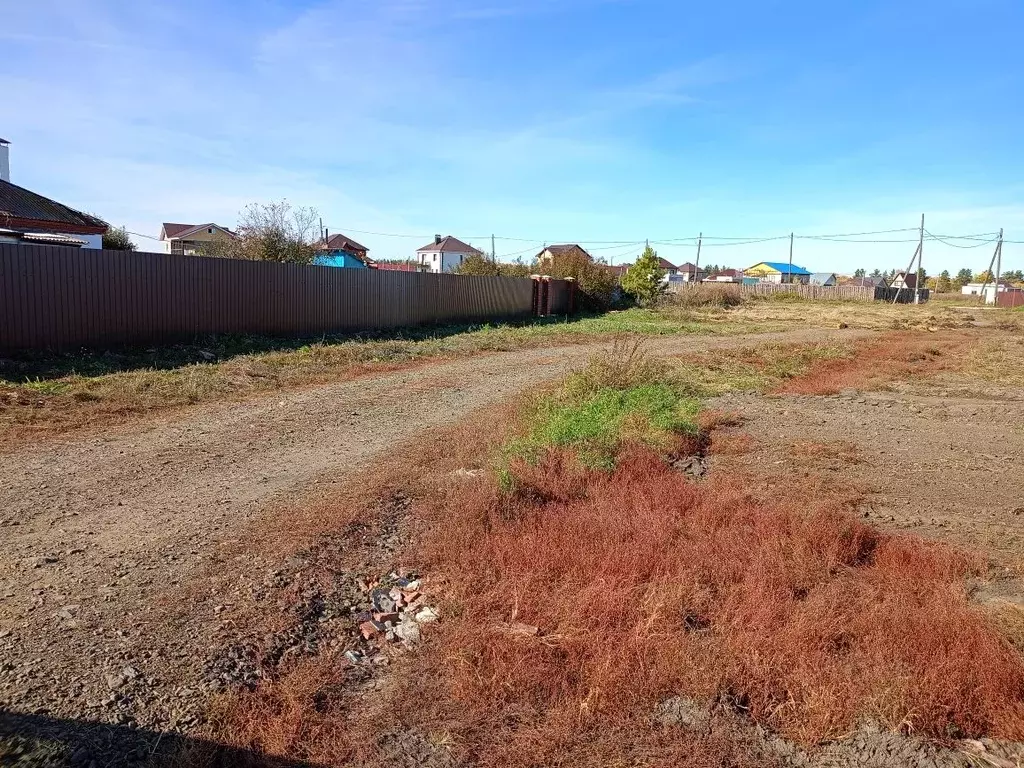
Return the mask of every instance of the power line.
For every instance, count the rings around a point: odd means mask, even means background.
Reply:
[[[910,239],[875,239],[869,240],[861,239],[857,239],[849,237],[820,235],[815,236],[807,235],[795,235],[795,239],[809,240],[823,242],[833,242],[854,243],[871,244],[894,243],[914,243],[918,242],[918,238]]]
[[[159,237],[155,237],[141,233],[125,230],[127,234],[145,238],[157,241],[161,241]]]
[[[943,243],[945,245],[956,248],[967,249],[982,247],[997,242],[998,238],[996,238],[980,241],[970,245],[964,245],[952,242],[946,239],[946,236],[942,236],[936,235],[926,230],[925,231],[930,239]],[[964,236],[955,239],[965,239],[975,240],[975,237]]]

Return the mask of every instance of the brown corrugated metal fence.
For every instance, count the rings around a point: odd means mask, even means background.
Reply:
[[[0,244],[0,350],[66,348],[174,341],[206,334],[255,334],[298,336],[322,333],[386,329],[425,324],[514,318],[532,314],[533,290],[531,279],[463,276],[293,265],[163,254]]]
[[[1024,307],[1024,291],[1013,289],[997,292],[997,306],[1008,308]]]

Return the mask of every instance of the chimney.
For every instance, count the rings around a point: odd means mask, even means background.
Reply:
[[[436,246],[437,245],[441,243],[442,238],[440,234],[435,234],[434,242]]]
[[[9,149],[9,142],[4,139],[0,139],[0,180],[10,182]]]

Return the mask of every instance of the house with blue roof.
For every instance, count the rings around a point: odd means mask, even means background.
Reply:
[[[755,278],[762,282],[809,284],[812,272],[802,267],[784,262],[760,262],[744,270],[744,277]]]

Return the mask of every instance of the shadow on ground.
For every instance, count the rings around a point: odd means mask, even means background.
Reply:
[[[192,767],[227,768],[237,766],[244,768],[316,768],[313,764],[265,756],[247,750],[234,748],[195,738],[126,726],[0,711],[0,766],[22,768],[70,766],[77,768],[119,768],[123,766],[136,766],[148,768],[168,768],[185,763]]]
[[[486,325],[507,328],[563,324],[567,321],[563,315],[496,322],[425,326],[386,331],[292,337],[280,337],[257,335],[215,335],[199,337],[186,342],[104,349],[84,349],[60,351],[15,351],[0,357],[0,379],[15,383],[50,380],[72,375],[91,377],[141,369],[167,370],[197,363],[222,362],[238,355],[294,351],[312,344],[334,345],[349,342],[421,341],[444,338],[481,329]],[[588,315],[575,315],[574,320],[582,319]]]

